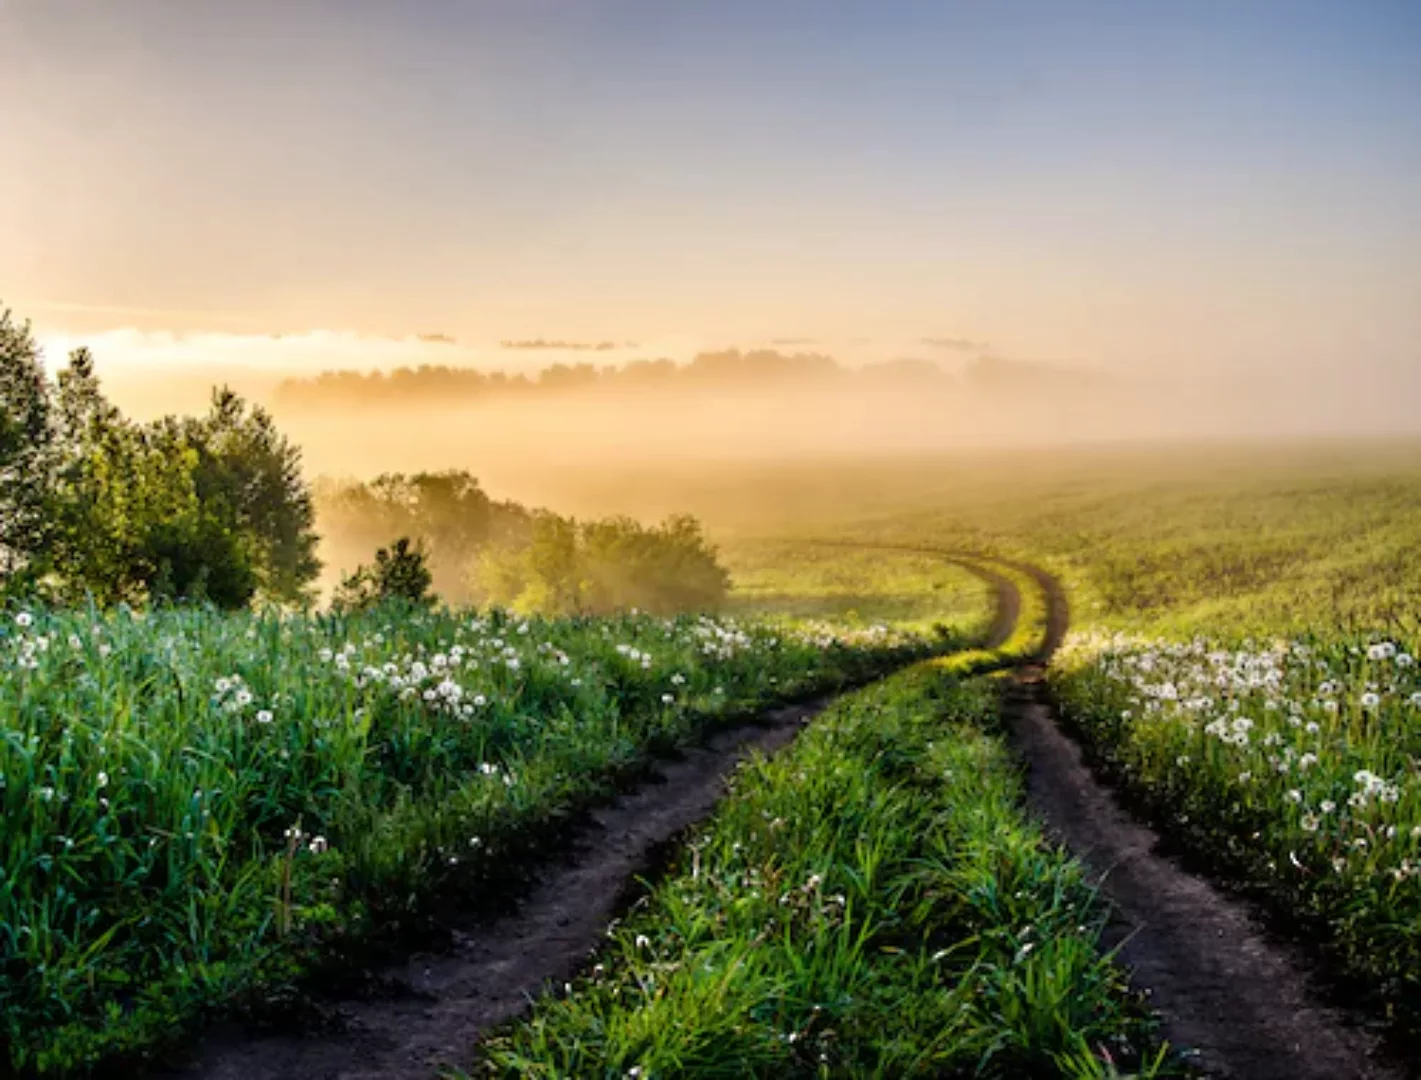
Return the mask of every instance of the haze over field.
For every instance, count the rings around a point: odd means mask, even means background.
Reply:
[[[660,5],[639,0],[533,5],[8,0],[0,4],[0,129],[16,164],[0,175],[0,299],[34,322],[52,365],[87,344],[115,401],[137,417],[198,408],[215,380],[269,403],[319,474],[462,466],[486,476],[570,465],[937,452],[972,447],[1188,437],[1417,434],[1421,420],[1421,10],[1402,2],[1113,3],[890,3]],[[734,347],[827,355],[849,370],[911,360],[916,375],[498,397],[380,403],[378,419],[346,402],[294,402],[278,384],[322,372],[440,365],[528,375],[557,364],[623,365]],[[1001,359],[994,379],[979,378],[981,357]]]

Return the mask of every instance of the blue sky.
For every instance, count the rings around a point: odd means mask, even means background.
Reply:
[[[54,334],[118,329],[246,334],[323,330],[386,338],[436,330],[472,340],[538,336],[729,343],[783,336],[910,342],[923,335],[965,335],[1012,354],[1147,370],[1163,365],[1416,369],[1421,351],[1421,5],[1410,0],[1065,2],[518,2],[258,0],[0,0],[0,125],[10,161],[0,178],[0,297]]]

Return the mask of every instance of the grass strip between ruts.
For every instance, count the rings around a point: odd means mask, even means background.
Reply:
[[[1175,1068],[1117,969],[1097,948],[1102,910],[1079,864],[1049,845],[1024,814],[1018,770],[994,729],[1000,700],[993,679],[962,677],[1001,657],[988,653],[924,664],[835,703],[785,753],[744,765],[718,812],[686,845],[672,872],[613,929],[596,965],[563,991],[544,994],[529,1017],[490,1037],[473,1067],[475,1075],[544,1077],[939,1076],[1160,1076]]]

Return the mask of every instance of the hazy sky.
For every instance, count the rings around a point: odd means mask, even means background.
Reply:
[[[235,334],[228,352],[241,358],[280,357],[282,345],[259,335],[321,331],[390,339],[436,330],[475,343],[517,337],[732,343],[786,336],[904,342],[932,334],[984,340],[1006,355],[1151,370],[1238,366],[1340,371],[1351,364],[1413,376],[1421,365],[1421,4],[1414,0],[997,0],[981,2],[678,0],[0,0],[0,297],[56,340],[119,329]],[[147,335],[127,333],[122,355],[143,358]]]

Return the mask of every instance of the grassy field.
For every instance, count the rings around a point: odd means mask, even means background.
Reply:
[[[1069,584],[1075,629],[1072,646],[1057,658],[1052,675],[1066,718],[1144,810],[1205,865],[1258,895],[1323,954],[1354,1000],[1365,1000],[1403,1042],[1421,1046],[1421,679],[1414,658],[1421,647],[1421,455],[1406,446],[1263,453],[1250,460],[1082,461],[1058,465],[1056,476],[989,493],[966,482],[939,507],[915,508],[821,529],[882,542],[939,542],[1009,552],[1050,567]]]
[[[699,466],[652,466],[607,478],[568,470],[519,478],[538,500],[565,509],[591,513],[631,512],[650,518],[681,508],[704,519],[743,585],[742,602],[806,572],[830,583],[864,561],[845,552],[840,575],[804,539],[824,539],[1002,551],[1035,561],[1058,573],[1071,588],[1075,624],[1183,635],[1342,629],[1373,630],[1417,617],[1421,597],[1421,441],[1236,443],[1015,450],[935,458]],[[931,587],[932,563],[915,570],[900,562],[906,573],[889,575],[888,595],[921,594]]]
[[[854,519],[855,505],[838,498],[813,533],[776,543],[786,563],[836,561],[848,573],[859,561],[810,542],[826,535],[880,543],[928,543],[1010,553],[1053,569],[1069,586],[1073,617],[1072,645],[1053,664],[1052,677],[1067,720],[1145,811],[1205,866],[1257,894],[1325,956],[1353,1000],[1365,1000],[1402,1041],[1421,1046],[1421,705],[1417,657],[1421,644],[1421,452],[1415,445],[1379,444],[1144,455],[1072,454],[1008,476],[1000,462],[949,474],[946,466],[923,466],[916,489],[905,480],[873,486],[875,500],[890,492],[897,503]]]
[[[229,616],[193,608],[147,614],[11,610],[0,630],[0,808],[0,929],[4,942],[0,1035],[8,1067],[47,1074],[144,1052],[195,1017],[245,998],[279,1000],[301,978],[358,957],[367,944],[415,926],[433,898],[489,895],[512,889],[535,851],[566,815],[631,776],[650,751],[693,737],[703,727],[809,692],[837,687],[964,640],[871,627],[848,631],[807,624],[701,618],[522,619],[500,615],[389,609],[362,616]]]
[[[987,585],[963,567],[933,555],[870,549],[839,550],[789,541],[745,541],[727,547],[724,556],[735,586],[729,609],[742,613],[777,613],[793,617],[830,620],[836,624],[859,627],[884,621],[900,628],[929,632],[935,624],[964,625],[992,608]]]
[[[1421,450],[1413,444],[1003,456],[975,461],[769,467],[706,487],[683,475],[674,505],[658,508],[655,484],[624,482],[648,513],[683,507],[706,515],[736,580],[731,619],[520,620],[494,613],[383,613],[357,618],[9,611],[0,632],[0,802],[6,822],[0,837],[0,1038],[8,1065],[41,1074],[138,1057],[210,1012],[287,1002],[297,987],[367,960],[375,943],[416,934],[435,902],[481,902],[517,889],[520,869],[569,815],[633,777],[651,752],[777,700],[866,678],[929,652],[956,649],[986,624],[986,585],[942,559],[869,547],[892,544],[1006,553],[1052,568],[1070,588],[1074,638],[1051,673],[1069,722],[1175,839],[1262,895],[1313,939],[1401,1034],[1416,1034],[1421,945],[1421,687],[1410,659],[1421,650]],[[601,1061],[668,1072],[717,1046],[766,1074],[823,1064],[839,1076],[951,1071],[984,1048],[985,1012],[944,1023],[967,990],[994,1007],[993,1068],[1108,1076],[1100,1042],[1125,1066],[1154,1067],[1137,1013],[1093,951],[1093,915],[1074,868],[1024,823],[985,689],[940,674],[905,678],[837,710],[783,761],[755,766],[674,871],[616,936],[601,974],[540,1005],[530,1026],[506,1031],[480,1069],[555,1069]],[[967,808],[996,823],[995,888],[1027,871],[1052,884],[1050,899],[1026,889],[1022,907],[988,911],[958,872],[980,863],[983,838],[948,822]],[[1022,629],[1006,651],[1022,653],[1041,629],[1040,601],[1025,587]],[[786,911],[752,895],[750,873],[785,885]],[[772,847],[754,821],[808,815]],[[1040,978],[1054,971],[1080,996],[1054,1004]],[[1017,962],[1028,921],[1055,928]],[[697,974],[761,941],[752,962]],[[853,917],[819,901],[854,895]],[[976,652],[958,664],[996,664],[1001,656]],[[848,821],[874,844],[849,843]],[[596,512],[639,509],[608,500]]]

